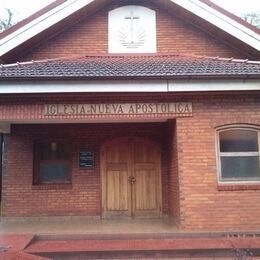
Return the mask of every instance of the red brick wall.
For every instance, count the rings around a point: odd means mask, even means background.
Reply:
[[[244,54],[223,43],[218,35],[215,37],[199,28],[194,26],[192,22],[189,22],[187,17],[183,17],[177,13],[169,12],[158,5],[150,3],[139,1],[138,4],[142,4],[156,11],[157,27],[157,39],[158,53],[176,53],[228,57],[246,58]],[[30,49],[28,54],[25,50],[17,60],[33,60],[49,58],[54,58],[75,55],[83,56],[90,54],[108,54],[108,12],[113,9],[121,5],[116,4],[112,4],[107,7],[103,8],[92,16],[85,19],[69,27],[53,37],[42,42],[33,49]]]
[[[146,102],[152,101],[165,102],[181,100],[193,102],[193,117],[177,118],[175,126],[174,121],[169,123],[127,124],[101,124],[53,125],[42,126],[36,125],[15,125],[12,129],[12,135],[5,135],[5,147],[2,215],[7,216],[56,215],[100,215],[100,178],[98,152],[101,142],[116,136],[134,135],[151,137],[160,141],[162,145],[162,169],[163,201],[164,213],[169,213],[180,227],[187,230],[258,230],[260,226],[259,213],[260,185],[245,187],[232,186],[225,190],[218,186],[217,177],[215,145],[215,131],[216,127],[228,124],[252,124],[260,126],[260,94],[253,94],[226,94],[193,96],[159,95],[154,96],[138,94],[121,97],[114,94],[105,98],[106,102],[131,102],[139,100]],[[54,134],[69,137],[73,143],[73,184],[71,189],[36,190],[32,189],[33,150],[33,139],[48,137]],[[79,171],[77,167],[77,158],[78,148],[80,144],[93,147],[97,153],[96,171]],[[25,112],[27,102],[30,104],[39,102],[44,103],[46,99],[42,98],[32,97],[25,99],[21,97],[20,101]],[[52,103],[58,102],[59,98],[49,97]],[[83,102],[89,102],[91,98],[82,97]],[[103,102],[98,97],[92,96],[98,102]],[[9,100],[5,98],[2,103],[6,102],[10,104]],[[64,98],[63,102],[68,102],[69,98]],[[43,118],[39,111],[38,117]],[[10,111],[3,108],[2,111]],[[33,117],[37,116],[38,111]],[[232,189],[244,188],[239,190]]]
[[[169,214],[176,225],[180,226],[181,221],[180,206],[180,188],[179,184],[178,165],[178,144],[177,135],[176,122],[174,121],[170,121],[168,125],[169,136],[168,137],[168,158],[169,158],[168,162],[168,166],[169,178],[168,177],[169,185],[169,190],[168,194],[169,200]]]
[[[218,187],[216,171],[215,128],[227,124],[252,124],[260,126],[260,96],[256,94],[250,97],[235,95],[227,96],[217,96],[204,98],[194,99],[194,116],[191,118],[181,118],[177,119],[178,161],[180,184],[181,227],[190,230],[258,230],[260,227],[260,208],[259,204],[260,194],[260,185],[251,187],[256,189],[251,190],[247,189],[234,191],[232,188],[240,188],[237,186],[231,186],[230,190],[220,191]]]
[[[86,124],[54,125],[14,125],[12,128],[12,134],[5,136],[4,170],[3,187],[2,216],[9,216],[13,217],[18,216],[72,215],[77,216],[81,215],[96,216],[101,216],[101,182],[99,153],[101,144],[106,141],[121,136],[139,136],[153,139],[161,143],[162,149],[162,181],[165,188],[163,194],[164,213],[167,213],[168,204],[167,199],[167,169],[165,137],[164,133],[165,125],[160,123],[154,124]],[[34,140],[48,139],[49,138],[63,138],[72,142],[72,185],[53,185],[55,186],[46,185],[32,186],[33,174],[33,154]],[[94,170],[79,170],[78,163],[79,148],[93,148],[95,152],[95,166]]]

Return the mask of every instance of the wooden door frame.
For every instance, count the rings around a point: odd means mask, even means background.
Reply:
[[[133,139],[140,140],[147,142],[154,145],[159,148],[158,171],[158,202],[159,212],[158,217],[162,217],[162,182],[161,177],[162,179],[161,168],[161,147],[160,143],[152,139],[150,139],[145,137],[127,136],[129,137],[124,137],[114,138],[101,144],[100,153],[100,159],[101,181],[101,218],[106,218],[110,216],[107,214],[106,205],[106,186],[107,176],[105,169],[106,169],[105,164],[104,155],[106,146],[114,143],[127,140],[128,142]],[[131,203],[131,199],[129,195],[128,201],[128,205],[132,204]],[[129,213],[129,217],[131,217],[130,212]],[[131,211],[131,209],[128,210]]]

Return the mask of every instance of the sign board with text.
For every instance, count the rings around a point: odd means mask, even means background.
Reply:
[[[111,115],[128,116],[157,115],[176,115],[174,116],[183,115],[192,115],[192,102],[177,102],[175,103],[118,103],[96,104],[46,104],[44,108],[44,115],[47,116],[100,116],[102,115],[107,116]]]

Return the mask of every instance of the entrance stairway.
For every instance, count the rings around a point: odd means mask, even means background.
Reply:
[[[1,256],[15,253],[8,250],[8,244],[6,239],[6,251],[2,251],[0,254],[0,259],[63,259],[68,260],[73,259],[162,259],[166,258],[171,259],[233,259],[237,256],[242,256],[235,259],[250,259],[253,255],[255,260],[260,254],[260,235],[248,233],[240,234],[208,233],[196,233],[154,234],[150,233],[148,234],[98,234],[76,235],[35,235],[31,237],[27,236],[27,243],[22,243],[22,237],[16,239],[22,245],[16,253],[20,254],[20,258],[1,258]],[[11,241],[16,241],[14,236]],[[12,244],[9,248],[14,248]],[[243,255],[248,258],[242,258]]]

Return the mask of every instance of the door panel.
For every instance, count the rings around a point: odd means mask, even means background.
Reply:
[[[144,139],[138,138],[121,138],[105,144],[101,150],[102,190],[102,201],[103,217],[118,216],[150,216],[152,217],[160,215],[161,203],[160,180],[160,150],[158,145]],[[135,180],[130,183],[129,179]]]
[[[128,165],[128,154],[127,143],[126,139],[121,141],[116,141],[110,144],[105,145],[102,149],[101,161],[102,173],[102,190],[103,196],[102,201],[103,205],[102,206],[104,214],[108,217],[119,216],[127,216],[130,214],[129,210],[130,194],[129,189],[129,185],[127,179],[129,174]]]
[[[136,171],[136,188],[135,186],[136,192],[136,205],[135,209],[136,211],[149,210],[156,210],[157,208],[156,196],[155,177],[154,171],[138,170],[140,171]]]
[[[150,216],[159,214],[160,208],[159,183],[159,161],[160,155],[158,147],[154,144],[143,140],[134,140],[133,145],[133,149],[134,159],[132,163],[133,164],[135,179],[136,177],[135,190],[134,215],[138,216],[141,215],[150,215]]]
[[[123,163],[127,163],[128,161],[128,153],[127,149],[126,142],[122,142],[122,143],[117,142],[111,145],[106,147],[106,162],[109,163],[119,163],[119,164]]]
[[[128,184],[127,181],[127,171],[107,171],[109,178],[107,178],[107,195],[106,193],[107,199],[107,209],[110,211],[126,211],[128,210],[127,199],[128,195],[127,192],[127,188],[126,188]]]

